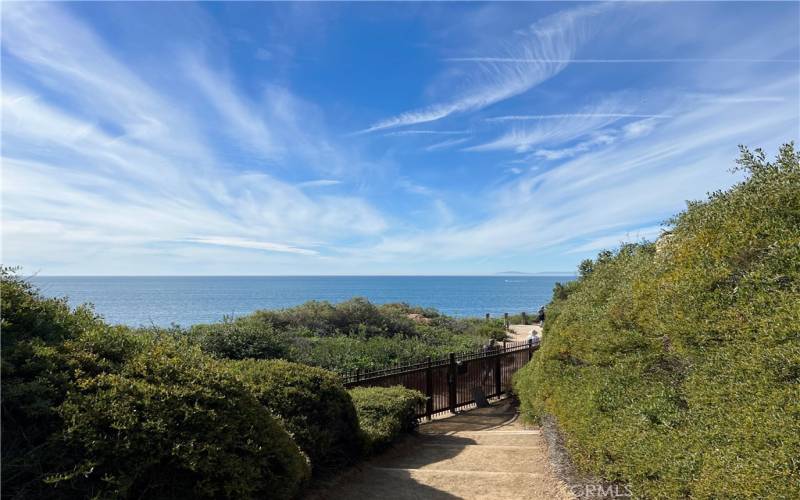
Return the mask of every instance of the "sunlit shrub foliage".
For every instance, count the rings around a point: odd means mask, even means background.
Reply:
[[[343,387],[340,376],[324,369],[278,360],[259,360],[251,359],[230,363],[230,369],[258,399],[264,407],[281,418],[297,444],[309,457],[315,472],[329,470],[348,464],[360,457],[361,449],[358,422],[352,400]]]
[[[176,340],[170,335],[106,326],[87,307],[71,311],[64,301],[42,298],[30,285],[4,269],[2,277],[2,487],[4,498],[196,498],[247,498],[251,497],[292,498],[308,477],[308,463],[282,425],[228,369],[226,363],[210,357],[183,339]]]
[[[738,168],[746,178],[728,190],[711,193],[706,201],[690,203],[685,211],[675,217],[656,243],[625,245],[615,252],[603,252],[597,259],[582,264],[580,279],[556,288],[548,313],[542,346],[531,364],[516,375],[515,384],[526,417],[535,419],[547,412],[555,416],[577,465],[600,476],[632,485],[635,495],[644,498],[800,498],[800,238],[800,156],[787,144],[774,162],[767,162],[762,152],[743,149]]]
[[[353,388],[349,391],[355,406],[363,436],[365,451],[370,454],[385,447],[404,432],[410,431],[416,425],[416,412],[418,405],[424,404],[425,398],[422,393],[399,386],[385,388],[379,387]]]
[[[272,359],[279,358],[338,371],[377,369],[396,364],[420,361],[430,356],[435,358],[447,356],[451,352],[461,352],[476,349],[491,339],[502,340],[507,335],[500,320],[456,319],[439,314],[436,310],[413,307],[402,303],[375,305],[360,297],[337,304],[313,301],[299,306],[280,310],[258,311],[250,315],[213,324],[195,325],[184,334],[214,357],[232,359]]]

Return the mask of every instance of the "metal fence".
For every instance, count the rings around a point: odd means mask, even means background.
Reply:
[[[430,358],[423,362],[398,366],[366,372],[356,371],[343,374],[343,380],[346,388],[361,387],[387,387],[399,385],[422,392],[426,397],[426,403],[417,409],[417,417],[430,417],[434,414],[446,411],[455,412],[458,408],[475,403],[476,390],[488,398],[500,396],[510,389],[513,374],[530,360],[538,345],[530,341],[516,342],[498,344],[494,349],[485,349],[459,354],[450,354],[448,358],[434,360]]]

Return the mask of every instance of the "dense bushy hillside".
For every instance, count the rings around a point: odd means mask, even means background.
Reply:
[[[627,245],[615,252],[602,252],[596,260],[582,263],[579,280],[556,287],[549,310],[542,348],[533,362],[516,376],[515,385],[527,417],[536,418],[547,413],[555,416],[577,465],[605,478],[631,484],[637,496],[649,498],[800,498],[800,191],[800,155],[789,145],[782,148],[776,162],[766,162],[762,152],[743,149],[738,169],[746,171],[747,179],[726,191],[712,193],[707,201],[690,203],[687,209],[670,221],[669,230],[655,243]]]

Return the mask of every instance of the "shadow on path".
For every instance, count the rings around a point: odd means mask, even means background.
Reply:
[[[345,476],[338,484],[323,492],[317,492],[313,498],[338,499],[373,499],[388,500],[477,498],[510,499],[538,499],[567,498],[566,489],[551,473],[546,456],[546,446],[538,429],[527,428],[519,422],[516,410],[509,400],[502,400],[487,408],[475,409],[420,425],[416,433],[407,437],[386,452],[372,459],[353,473]]]

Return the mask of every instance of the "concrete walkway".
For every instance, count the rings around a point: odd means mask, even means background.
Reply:
[[[518,324],[514,325],[509,325],[508,329],[509,333],[509,341],[520,341],[527,340],[531,333],[534,332],[541,337],[542,333],[542,327],[538,325],[521,325]]]
[[[394,448],[370,461],[356,473],[344,478],[339,485],[326,492],[324,498],[339,499],[421,500],[426,499],[551,499],[572,498],[567,487],[554,476],[547,459],[546,444],[538,429],[524,426],[518,419],[518,414],[509,401],[505,399],[488,408],[476,409],[421,425],[415,435],[410,436]]]

